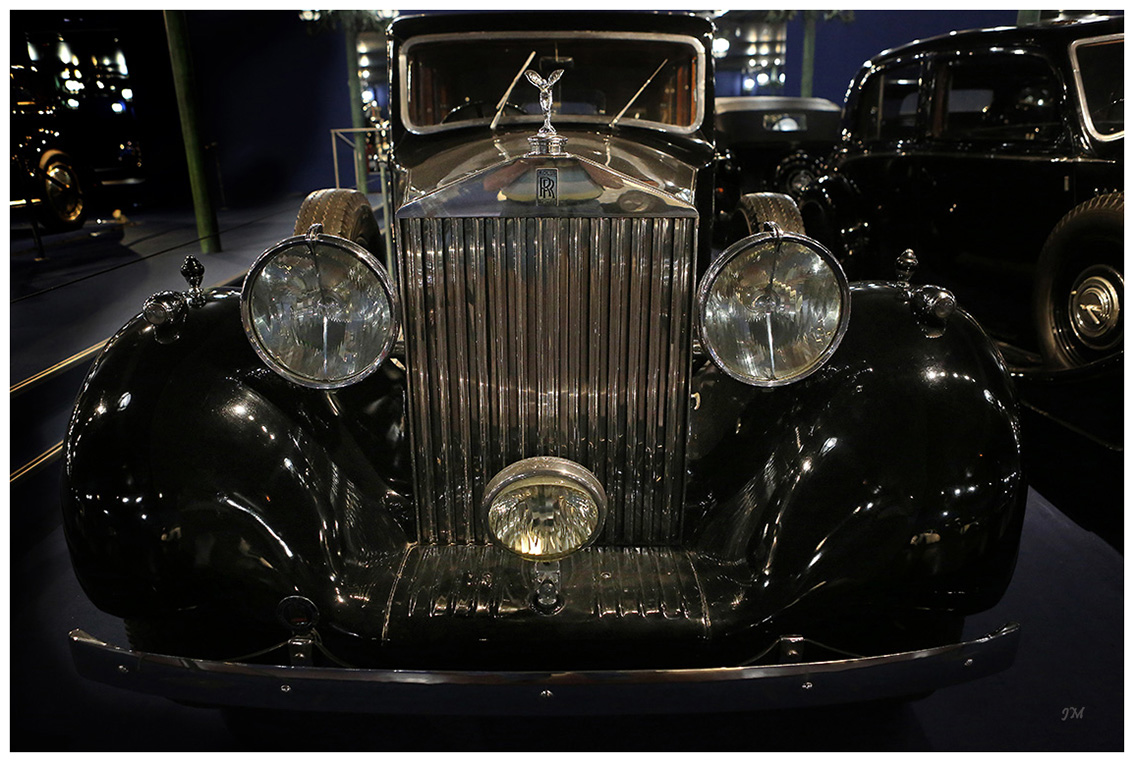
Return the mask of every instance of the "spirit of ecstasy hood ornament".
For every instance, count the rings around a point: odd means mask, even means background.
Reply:
[[[559,154],[563,153],[563,146],[567,139],[559,135],[551,123],[552,101],[553,103],[552,89],[564,73],[563,69],[553,71],[545,81],[538,72],[529,69],[525,73],[528,80],[540,90],[540,104],[545,116],[544,123],[536,134],[528,138],[533,150],[530,154],[539,155]]]

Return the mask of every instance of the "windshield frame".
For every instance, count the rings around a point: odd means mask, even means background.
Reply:
[[[1123,139],[1125,131],[1124,129],[1114,133],[1106,134],[1100,133],[1094,124],[1090,114],[1086,91],[1082,78],[1078,57],[1078,50],[1081,46],[1119,42],[1124,45],[1124,32],[1106,35],[1078,39],[1069,44],[1069,52],[1075,87],[1079,104],[1080,118],[1088,133],[1094,140],[1105,143]]]
[[[515,32],[487,32],[476,35],[478,40],[502,39],[507,40],[540,39],[572,40],[577,39],[600,39],[669,42],[689,46],[695,53],[694,114],[691,124],[686,127],[653,121],[624,118],[619,120],[619,125],[632,125],[680,135],[690,135],[701,129],[704,120],[706,106],[705,102],[706,52],[701,40],[691,35],[642,32],[629,32],[563,31],[548,30]],[[412,122],[409,115],[409,71],[408,60],[413,48],[420,44],[460,41],[468,44],[469,34],[446,33],[415,36],[402,46],[398,56],[400,117],[405,129],[414,134],[430,134],[473,126],[489,126],[491,118],[464,120],[450,124],[419,125]],[[607,127],[615,115],[604,115],[600,118],[584,115],[552,115],[557,124],[583,125],[589,127]],[[543,115],[527,115],[532,124],[538,126],[542,121]],[[501,124],[518,124],[515,120]]]

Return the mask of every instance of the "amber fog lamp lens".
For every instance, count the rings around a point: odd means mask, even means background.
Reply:
[[[334,388],[355,383],[369,374],[386,358],[397,336],[398,306],[384,268],[369,252],[347,240],[321,234],[315,239],[291,238],[264,253],[249,272],[242,291],[242,316],[246,333],[258,354],[271,368],[297,384],[314,388]]]
[[[541,457],[518,462],[501,471],[487,486],[484,503],[486,526],[497,544],[529,560],[550,561],[560,559],[590,544],[600,532],[605,515],[606,497],[602,486],[590,471],[578,464],[561,458]]]
[[[702,341],[717,366],[731,377],[750,385],[771,387],[795,382],[818,370],[835,351],[845,332],[849,317],[850,299],[849,285],[840,265],[828,251],[811,239],[795,234],[762,233],[742,240],[730,247],[711,265],[702,282],[698,295],[699,325]]]

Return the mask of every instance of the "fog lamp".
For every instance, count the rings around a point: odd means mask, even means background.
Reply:
[[[773,225],[769,232],[752,235],[734,244],[712,263],[703,278],[698,297],[698,322],[703,344],[716,365],[728,375],[747,384],[769,387],[795,382],[818,370],[835,351],[847,329],[850,307],[849,285],[841,266],[825,248],[806,236],[783,232]]]
[[[487,485],[483,503],[485,523],[494,543],[528,560],[550,561],[562,558],[590,544],[601,531],[606,511],[606,494],[595,475],[581,465],[565,459],[547,456],[531,458],[512,464],[497,474]]]

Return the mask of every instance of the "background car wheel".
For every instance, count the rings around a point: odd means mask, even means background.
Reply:
[[[46,155],[41,163],[39,179],[42,202],[39,206],[40,217],[47,228],[59,231],[76,229],[82,226],[86,215],[86,205],[78,174],[69,158],[62,153],[51,153]]]
[[[807,199],[800,206],[800,212],[808,235],[816,239],[834,253],[841,257],[845,255],[845,249],[842,245],[841,238],[834,222],[834,216],[828,204],[810,199]]]
[[[303,202],[298,213],[295,228],[295,235],[305,234],[312,224],[322,224],[324,233],[342,237],[361,245],[384,262],[384,241],[372,209],[365,195],[358,191],[347,189],[325,189],[310,193]]]
[[[754,193],[742,196],[733,217],[733,228],[731,240],[734,242],[746,236],[761,232],[761,225],[765,222],[774,222],[785,232],[804,233],[804,228],[802,218],[794,200],[787,195],[775,193]]]
[[[1098,196],[1076,207],[1061,219],[1046,241],[1039,258],[1033,298],[1036,330],[1043,355],[1048,364],[1058,367],[1075,367],[1121,351],[1123,335],[1123,193],[1112,193]]]
[[[774,171],[774,187],[779,192],[790,196],[798,201],[806,187],[825,172],[825,165],[821,160],[811,156],[803,151],[798,151],[781,160]]]

